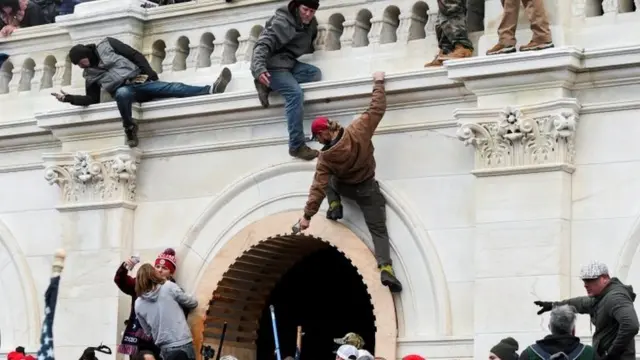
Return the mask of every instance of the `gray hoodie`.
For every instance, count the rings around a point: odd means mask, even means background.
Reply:
[[[140,324],[145,332],[153,337],[155,344],[162,349],[184,345],[192,342],[192,336],[181,306],[185,308],[192,309],[198,307],[198,302],[194,297],[184,293],[180,287],[173,282],[167,281],[162,285],[157,287],[153,290],[140,296],[135,303],[135,312]]]

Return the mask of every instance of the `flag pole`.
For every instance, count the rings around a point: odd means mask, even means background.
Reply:
[[[53,324],[59,289],[60,276],[64,267],[64,263],[67,255],[63,249],[58,249],[54,255],[54,259],[52,265],[52,271],[50,283],[45,293],[45,315],[41,331],[40,342],[40,347],[38,351],[37,358],[39,360],[55,360],[54,352],[53,331]]]

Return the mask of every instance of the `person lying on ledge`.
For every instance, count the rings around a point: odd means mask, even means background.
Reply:
[[[121,116],[126,137],[126,144],[131,147],[138,147],[138,126],[134,121],[132,115],[132,102],[145,102],[162,98],[180,98],[211,94],[223,93],[231,80],[232,76],[231,71],[225,67],[212,85],[200,86],[193,86],[175,82],[170,83],[157,80],[158,76],[146,59],[140,52],[114,38],[108,37],[98,43],[85,45],[80,44],[72,47],[69,53],[70,62],[84,69],[83,75],[86,85],[86,95],[71,95],[61,91],[60,94],[52,93],[59,101],[81,106],[86,106],[100,102],[100,92],[102,88],[115,99]]]

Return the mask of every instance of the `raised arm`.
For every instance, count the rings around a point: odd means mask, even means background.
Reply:
[[[377,127],[385,114],[387,106],[386,95],[384,81],[384,72],[378,72],[374,74],[374,84],[371,101],[368,109],[357,119],[350,125],[357,132],[362,134],[370,139],[373,135]]]
[[[535,301],[534,304],[542,308],[536,314],[540,315],[547,311],[551,311],[554,307],[564,305],[569,305],[575,308],[577,313],[584,314],[589,314],[593,307],[594,303],[594,299],[588,296],[581,296],[555,302],[543,301]]]
[[[127,263],[123,262],[118,269],[114,277],[114,282],[122,292],[126,294],[131,296],[135,296],[135,279],[128,275],[129,270],[126,268],[126,264]]]

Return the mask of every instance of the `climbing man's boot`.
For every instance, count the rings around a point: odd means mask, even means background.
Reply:
[[[390,291],[393,293],[398,293],[402,291],[402,286],[399,280],[395,277],[393,269],[391,265],[384,265],[380,266],[381,274],[381,283],[385,286],[389,287]]]
[[[327,219],[333,220],[335,221],[343,218],[343,208],[340,201],[333,201],[330,203],[330,207],[326,215]]]

